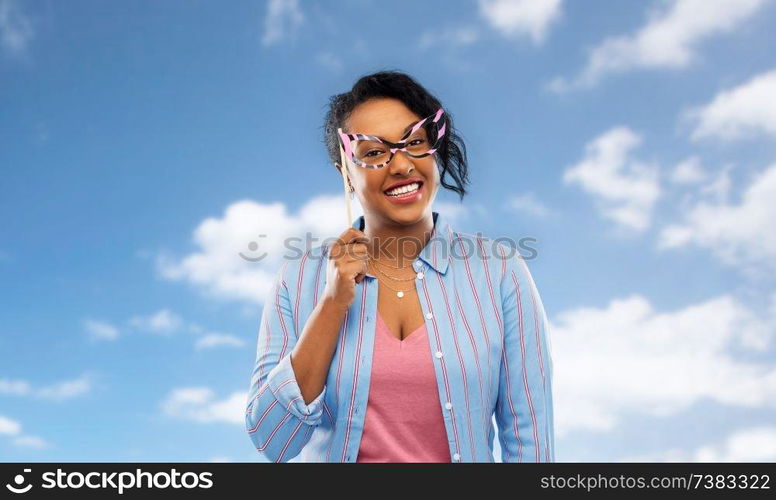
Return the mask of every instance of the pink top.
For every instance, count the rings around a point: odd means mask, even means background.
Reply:
[[[357,462],[451,462],[448,442],[425,325],[421,326],[402,340],[393,336],[378,312],[377,316],[373,362],[367,408]]]

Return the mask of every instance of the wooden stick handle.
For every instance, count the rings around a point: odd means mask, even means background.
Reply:
[[[350,200],[350,194],[346,178],[345,155],[341,146],[340,149],[340,153],[341,163],[340,161],[341,169],[340,169],[342,176],[345,196],[345,200],[347,215],[347,227],[350,227],[353,223],[352,212]]]

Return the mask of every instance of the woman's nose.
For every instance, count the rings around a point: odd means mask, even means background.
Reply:
[[[405,174],[405,175],[415,168],[411,158],[403,151],[397,151],[388,166],[389,170],[391,174]]]

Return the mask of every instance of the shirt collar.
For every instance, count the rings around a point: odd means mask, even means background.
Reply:
[[[453,231],[445,216],[437,212],[432,212],[434,220],[434,229],[430,239],[419,254],[419,258],[431,267],[441,274],[445,274],[448,268],[451,255]],[[352,227],[363,231],[365,222],[363,215],[354,220]]]

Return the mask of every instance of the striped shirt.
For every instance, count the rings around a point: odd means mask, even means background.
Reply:
[[[552,390],[552,362],[548,323],[539,294],[525,261],[515,248],[490,238],[454,230],[443,215],[435,211],[432,237],[412,264],[418,273],[414,282],[424,316],[452,462],[493,462],[493,439],[498,436],[503,462],[555,462]],[[257,354],[246,404],[245,426],[252,442],[266,461],[285,462],[295,458],[305,462],[356,462],[368,398],[377,315],[378,278],[370,273],[356,288],[356,297],[345,314],[324,389],[306,406],[291,365],[290,354],[325,287],[328,244],[309,249],[299,258],[284,258],[263,308],[257,343]],[[364,216],[354,221],[353,227],[364,230]]]

